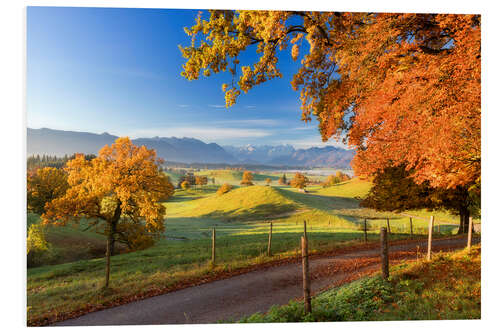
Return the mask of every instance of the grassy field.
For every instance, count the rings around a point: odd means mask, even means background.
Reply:
[[[317,186],[308,187],[308,193],[302,193],[289,187],[259,185],[248,187],[238,187],[221,196],[216,194],[217,186],[209,185],[198,189],[180,190],[166,203],[166,231],[164,237],[149,249],[113,256],[111,263],[111,291],[102,292],[105,263],[104,258],[88,257],[88,247],[82,245],[81,250],[67,256],[69,262],[28,269],[27,285],[28,303],[28,321],[33,322],[40,319],[86,308],[93,308],[138,294],[154,293],[194,279],[199,279],[282,258],[292,257],[298,254],[298,241],[303,230],[303,222],[307,221],[311,252],[321,252],[362,242],[364,219],[367,219],[369,241],[377,241],[380,226],[386,226],[386,218],[390,218],[391,228],[390,240],[409,238],[409,217],[359,208],[357,197],[365,196],[371,184],[356,179],[328,188]],[[93,242],[104,250],[104,240],[102,236],[72,228],[49,228],[47,238],[60,252],[61,257],[74,250],[77,238],[82,244]],[[210,263],[212,227],[217,229],[217,262],[215,266]],[[427,231],[427,218],[414,221],[414,233],[424,235]],[[266,256],[269,222],[273,222],[272,259]],[[456,233],[457,227],[453,219],[444,214],[450,222],[440,227],[443,234]],[[218,174],[234,176],[234,171],[221,170]],[[412,212],[412,215],[426,217],[427,212]],[[36,223],[37,217],[30,214],[30,223]],[[268,175],[261,175],[264,180]]]
[[[302,302],[292,301],[287,306],[275,306],[266,314],[258,313],[240,320],[244,323],[328,321],[438,320],[471,319],[481,319],[481,248],[479,244],[473,248],[470,254],[465,250],[446,254],[438,254],[429,262],[425,261],[405,263],[392,268],[389,281],[383,281],[379,275],[362,279],[337,288],[332,289],[320,294],[312,299],[312,313],[305,315]]]

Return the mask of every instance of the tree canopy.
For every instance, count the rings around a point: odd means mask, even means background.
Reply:
[[[69,222],[80,223],[83,217],[87,219],[86,223],[97,231],[105,233],[108,237],[107,254],[108,261],[106,279],[106,288],[109,281],[109,258],[112,253],[114,241],[118,240],[131,245],[140,245],[150,241],[150,237],[159,236],[164,230],[164,218],[165,208],[160,201],[173,194],[173,187],[159,167],[162,161],[156,158],[155,150],[149,150],[144,146],[138,147],[132,144],[128,137],[118,138],[111,146],[106,145],[99,151],[99,156],[91,160],[86,160],[83,155],[77,155],[74,159],[67,162],[65,169],[68,175],[68,181],[69,187],[63,196],[55,199],[46,205],[46,212],[42,215],[42,219],[45,224],[64,225]]]
[[[252,181],[253,179],[253,174],[249,171],[244,171],[243,175],[242,176],[242,181],[240,182],[240,186],[241,185],[249,186],[254,185]]]
[[[67,179],[67,175],[63,170],[52,167],[45,167],[34,170],[28,174],[27,183],[27,200],[28,210],[38,214],[43,214],[45,211],[45,205],[55,199],[64,195],[69,186]]]
[[[401,212],[406,210],[419,209],[425,208],[429,210],[440,209],[450,210],[451,212],[460,216],[460,220],[459,233],[466,231],[469,221],[469,216],[474,215],[478,216],[480,212],[478,192],[473,189],[468,189],[462,186],[451,189],[435,188],[430,186],[430,182],[426,181],[418,185],[411,176],[412,170],[406,170],[405,166],[399,166],[397,167],[389,167],[377,173],[373,180],[373,185],[368,194],[361,202],[361,207],[367,207],[382,211],[392,211]]]
[[[291,83],[293,89],[300,90],[302,106],[302,120],[309,121],[313,115],[319,122],[319,130],[324,141],[330,138],[342,139],[357,150],[352,165],[357,175],[373,175],[387,167],[402,165],[413,170],[412,177],[417,183],[428,181],[431,186],[444,188],[469,187],[480,182],[481,156],[480,151],[481,15],[356,13],[289,11],[245,11],[211,10],[206,20],[201,13],[193,26],[184,30],[192,39],[190,46],[180,47],[182,54],[187,60],[183,67],[182,75],[190,80],[198,79],[201,74],[209,77],[212,73],[231,72],[233,79],[223,85],[227,107],[232,106],[242,92],[247,93],[255,86],[282,76],[277,61],[283,50],[289,49],[292,59],[300,61],[301,66],[295,74]],[[240,54],[248,50],[257,52],[258,60],[254,63],[240,64]]]
[[[304,174],[297,172],[294,177],[290,182],[290,185],[293,187],[301,189],[304,189],[307,185],[309,181],[309,180]]]

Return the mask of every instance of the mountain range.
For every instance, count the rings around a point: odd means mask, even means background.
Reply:
[[[221,146],[215,143],[205,143],[200,140],[192,138],[159,137],[141,138],[132,140],[135,145],[144,145],[151,149],[155,149],[158,156],[166,161],[188,163],[217,163],[240,164],[263,164],[275,166],[320,167],[330,167],[346,169],[350,169],[350,162],[354,155],[354,151],[331,146],[321,147],[314,147],[306,149],[296,149],[290,145],[271,145]],[[27,156],[39,154],[62,156],[66,154],[70,155],[76,152],[88,154],[97,154],[100,148],[107,144],[111,144],[119,137],[106,133],[99,134],[83,132],[55,130],[46,128],[37,129],[27,128]]]

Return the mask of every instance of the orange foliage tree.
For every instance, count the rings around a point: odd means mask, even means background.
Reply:
[[[290,184],[291,186],[296,188],[303,189],[306,187],[309,182],[309,180],[304,174],[297,172],[294,177],[290,182]]]
[[[45,210],[45,205],[55,199],[64,195],[69,186],[67,180],[67,174],[62,170],[51,167],[47,167],[43,168],[39,168],[28,174],[27,183],[27,199],[28,211],[29,211],[39,214],[43,214]]]
[[[242,178],[242,180],[240,183],[240,185],[244,185],[249,186],[254,185],[252,181],[253,179],[253,174],[249,171],[244,171]]]
[[[388,167],[404,165],[417,183],[428,182],[432,187],[448,189],[455,188],[478,189],[480,185],[481,156],[480,151],[481,19],[480,15],[356,13],[287,11],[243,11],[211,10],[207,21],[200,16],[193,27],[186,28],[186,33],[193,38],[190,46],[180,48],[186,60],[181,74],[189,80],[198,79],[200,75],[229,71],[233,76],[232,83],[222,85],[227,107],[233,105],[241,92],[247,93],[251,88],[269,80],[282,77],[278,64],[279,52],[288,48],[294,61],[301,57],[301,66],[291,82],[293,89],[301,91],[302,120],[309,121],[314,115],[319,122],[319,130],[324,141],[330,138],[341,139],[357,150],[352,165],[358,175],[371,176]],[[252,64],[240,64],[240,54],[247,49],[257,50],[258,60]]]
[[[149,150],[144,146],[138,147],[132,144],[128,137],[119,138],[110,146],[106,145],[99,151],[99,156],[89,161],[85,159],[83,155],[77,155],[74,159],[67,162],[65,170],[68,174],[69,187],[64,196],[57,198],[46,205],[46,212],[41,216],[44,224],[65,225],[69,222],[80,223],[82,218],[86,218],[89,226],[94,228],[97,232],[102,232],[107,236],[106,267],[106,274],[105,287],[109,287],[110,262],[115,240],[126,242],[143,242],[145,236],[159,236],[164,230],[164,221],[165,207],[158,202],[173,194],[173,187],[166,176],[160,171],[159,166],[162,161],[156,158],[155,150]]]

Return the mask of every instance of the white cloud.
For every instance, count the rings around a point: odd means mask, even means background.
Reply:
[[[248,109],[253,109],[257,107],[254,105],[248,105],[244,107]]]
[[[177,106],[181,108],[185,108],[190,107],[190,105],[184,104],[178,104]]]
[[[213,105],[215,104],[209,104],[208,106],[212,108],[226,108],[226,106],[224,105],[218,105],[220,104]]]
[[[141,137],[152,137],[156,136],[163,137],[190,137],[199,139],[206,142],[208,141],[227,140],[227,139],[258,138],[264,137],[272,135],[272,133],[264,130],[256,129],[249,129],[217,127],[177,127],[173,128],[163,128],[145,129],[137,130],[129,135],[134,138]]]

